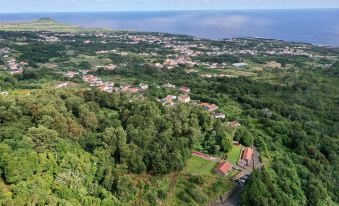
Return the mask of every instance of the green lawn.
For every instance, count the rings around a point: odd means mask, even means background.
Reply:
[[[25,95],[29,95],[30,93],[30,91],[25,89],[17,89],[19,90],[14,90],[9,92],[10,94],[15,95],[21,95],[19,96]]]
[[[234,144],[231,150],[227,155],[227,160],[228,160],[232,163],[236,164],[238,162],[240,155],[241,151],[241,147],[240,146],[236,146]]]
[[[209,161],[195,156],[193,156],[188,160],[187,165],[184,171],[184,173],[194,174],[199,175],[213,175],[213,169],[215,168],[216,164],[217,163],[213,161]]]
[[[0,30],[11,31],[25,31],[44,30],[56,32],[83,32],[104,31],[114,31],[112,30],[106,29],[102,29],[82,28],[84,27],[70,25],[57,22],[51,19],[45,19],[42,19],[29,22],[17,23],[4,23],[0,24]]]

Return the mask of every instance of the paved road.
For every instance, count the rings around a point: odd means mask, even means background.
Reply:
[[[244,186],[242,185],[236,185],[232,191],[232,193],[230,197],[224,202],[218,204],[215,206],[238,206],[239,204],[241,192],[243,191]]]

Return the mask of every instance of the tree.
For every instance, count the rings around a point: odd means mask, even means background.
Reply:
[[[238,140],[239,141],[246,146],[251,146],[252,144],[254,139],[251,133],[252,132],[250,132],[244,127],[240,127],[236,132],[235,136],[235,140]]]
[[[47,150],[48,149],[53,149],[57,142],[59,137],[59,134],[54,130],[48,129],[43,126],[39,126],[38,128],[34,127],[29,129],[27,135],[25,136],[26,140],[27,140],[32,143],[33,148],[38,152],[43,152]]]
[[[119,128],[107,128],[104,132],[102,136],[103,143],[105,148],[109,149],[111,153],[119,163],[121,163],[124,156],[125,155],[126,147],[125,147],[127,139],[127,135],[125,131],[122,127],[117,127]]]
[[[86,107],[82,106],[80,109],[80,116],[79,114],[82,123],[85,127],[92,130],[93,132],[98,126],[98,121],[95,113],[91,111]]]
[[[40,170],[40,166],[38,156],[36,152],[31,150],[31,151],[25,149],[21,149],[13,151],[4,145],[0,145],[0,166],[4,176],[7,183],[16,183],[20,181],[25,180],[33,175],[36,171]]]

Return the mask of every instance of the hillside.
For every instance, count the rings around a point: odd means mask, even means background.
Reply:
[[[180,205],[197,206],[226,199],[233,189],[243,188],[241,196],[236,197],[242,206],[270,205],[313,206],[338,205],[339,160],[338,147],[339,51],[334,49],[307,44],[261,39],[236,39],[221,41],[198,39],[187,36],[153,33],[113,32],[64,33],[43,31],[25,32],[0,31],[0,205],[27,205],[144,206],[155,205],[175,206]],[[39,24],[55,24],[52,20],[43,18]]]
[[[96,31],[100,31],[100,29],[93,29],[85,28],[78,26],[70,25],[62,23],[60,23],[50,18],[46,17],[40,19],[29,22],[17,23],[4,23],[0,24],[0,30],[7,31],[42,31],[63,32],[85,32]]]

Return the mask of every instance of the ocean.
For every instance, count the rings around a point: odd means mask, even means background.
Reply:
[[[222,39],[246,37],[253,37],[275,39],[288,41],[309,43],[326,46],[339,46],[339,9],[314,9],[312,10],[249,10],[227,11],[185,11],[129,12],[95,12],[73,13],[31,13],[9,14],[0,14],[0,22],[17,22],[28,21],[44,17],[49,17],[60,22],[77,25],[85,27],[104,28],[110,28],[120,30],[128,30],[150,32],[162,32],[178,34],[186,34],[202,38],[215,39]]]

